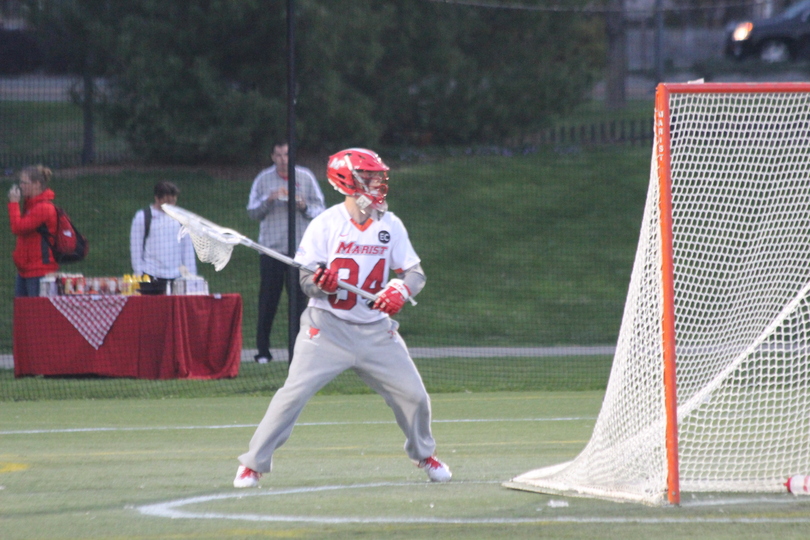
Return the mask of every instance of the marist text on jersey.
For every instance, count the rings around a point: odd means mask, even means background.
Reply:
[[[345,242],[341,241],[336,251],[336,254],[347,255],[384,255],[389,248],[388,246],[372,245],[365,245],[357,244],[353,241],[349,242]]]

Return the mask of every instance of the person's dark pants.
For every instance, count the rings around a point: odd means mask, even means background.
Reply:
[[[147,274],[143,274],[150,279],[151,286],[145,287],[141,283],[141,294],[162,295],[166,294],[168,288],[174,281],[174,279],[165,278],[161,278]]]
[[[303,293],[297,283],[298,275],[298,270],[266,255],[260,255],[260,286],[258,302],[258,312],[256,338],[257,352],[256,357],[272,358],[270,351],[270,335],[283,288],[288,278],[288,272],[293,272],[296,282],[295,291],[298,300],[297,307],[296,320],[300,320],[300,316],[306,307],[308,300],[307,296]]]
[[[18,274],[16,278],[15,287],[15,297],[38,297],[40,293],[40,285],[41,277],[28,278],[24,278]]]

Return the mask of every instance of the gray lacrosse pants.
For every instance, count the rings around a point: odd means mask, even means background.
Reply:
[[[301,326],[294,348],[294,359],[283,387],[277,391],[249,444],[249,450],[238,458],[242,464],[260,473],[271,471],[273,453],[288,439],[301,412],[310,398],[342,372],[351,369],[371,388],[381,396],[393,411],[398,425],[406,436],[405,450],[409,458],[416,461],[432,456],[436,445],[431,432],[431,409],[430,400],[421,378],[397,329],[399,324],[388,318],[369,324],[355,324],[344,321],[324,310],[308,307],[301,316]]]

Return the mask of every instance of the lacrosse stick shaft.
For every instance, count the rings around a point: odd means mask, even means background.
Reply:
[[[299,263],[293,259],[283,254],[259,244],[248,238],[244,237],[240,239],[240,243],[286,264],[306,271],[314,274],[315,270]],[[376,300],[376,296],[373,294],[360,288],[342,281],[338,280],[337,285],[341,288],[354,293],[363,298],[372,302]]]
[[[288,256],[266,247],[252,240],[232,229],[225,228],[182,208],[164,203],[162,207],[167,214],[178,221],[183,227],[180,234],[188,233],[193,236],[205,237],[212,241],[214,245],[230,246],[230,248],[220,260],[204,257],[195,243],[195,248],[202,261],[211,262],[217,265],[216,269],[220,270],[227,262],[230,257],[230,249],[237,243],[253,249],[286,264],[314,274],[315,269],[304,266]],[[377,299],[374,294],[342,281],[338,280],[337,285],[343,289],[354,293],[369,301],[369,306]]]

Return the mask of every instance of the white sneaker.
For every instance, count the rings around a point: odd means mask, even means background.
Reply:
[[[448,466],[434,456],[432,456],[420,461],[417,466],[420,468],[425,470],[430,480],[434,482],[447,482],[451,479],[452,474]]]
[[[234,487],[239,488],[244,488],[257,487],[262,474],[242,465],[239,465],[236,476],[233,483]]]

